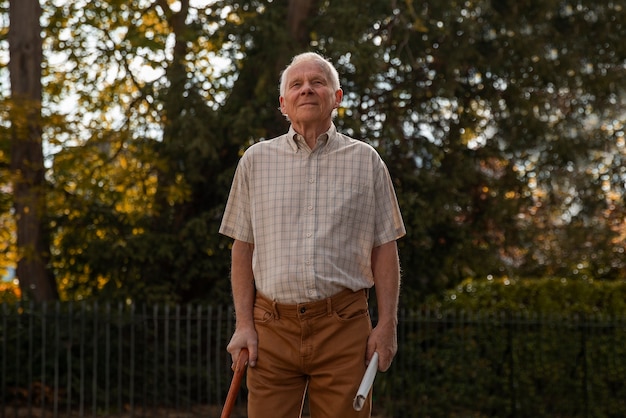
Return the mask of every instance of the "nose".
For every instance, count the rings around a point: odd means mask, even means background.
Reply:
[[[307,82],[308,83],[303,84],[301,91],[301,95],[305,95],[313,92],[313,90],[311,84]]]

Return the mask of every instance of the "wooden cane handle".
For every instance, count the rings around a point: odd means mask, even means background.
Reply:
[[[240,389],[242,378],[243,378],[248,361],[249,353],[247,349],[243,348],[240,353],[234,366],[234,373],[224,406],[222,411],[221,418],[229,418],[233,409]]]

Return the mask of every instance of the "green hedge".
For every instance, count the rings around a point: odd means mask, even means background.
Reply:
[[[384,403],[388,416],[401,417],[626,417],[626,322],[625,317],[626,283],[578,282],[553,279],[516,281],[502,280],[469,280],[440,298],[431,300],[419,310],[404,314],[400,329],[400,351],[392,370],[377,381],[378,403]]]
[[[441,309],[448,309],[495,313],[504,312],[508,313],[527,312],[566,315],[573,314],[586,315],[593,314],[613,316],[623,316],[626,312],[626,282],[616,281],[575,280],[562,278],[528,279],[518,280],[506,278],[495,279],[489,278],[484,280],[470,279],[466,280],[454,289],[445,293],[443,297],[431,298],[426,306]]]

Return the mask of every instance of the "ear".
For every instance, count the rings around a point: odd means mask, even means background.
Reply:
[[[281,96],[279,96],[279,102],[280,106],[279,107],[282,114],[286,114],[285,111],[285,107],[284,98]]]
[[[343,97],[343,93],[342,89],[338,89],[335,93],[335,108],[338,108],[340,105]]]

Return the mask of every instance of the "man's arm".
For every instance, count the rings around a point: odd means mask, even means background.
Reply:
[[[375,351],[379,353],[379,371],[387,371],[397,351],[397,343],[398,305],[400,286],[400,267],[396,241],[392,241],[372,249],[372,265],[378,308],[378,321],[368,340],[367,353],[368,361]]]
[[[236,320],[235,331],[226,349],[231,355],[234,364],[242,348],[247,348],[249,351],[249,366],[254,367],[257,359],[257,353],[258,339],[254,323],[253,314],[255,294],[255,289],[254,278],[252,268],[252,257],[254,249],[254,245],[243,241],[235,240],[232,247],[232,252],[231,283]]]

